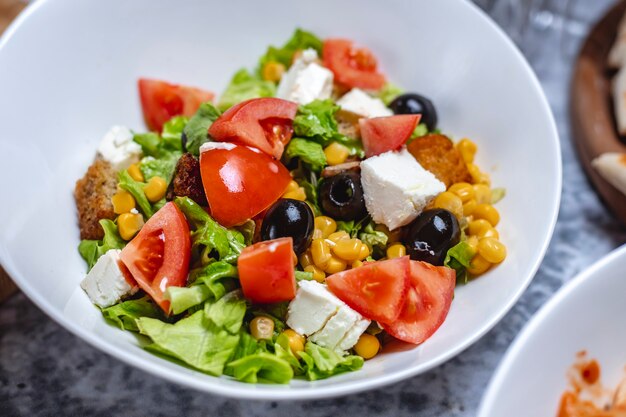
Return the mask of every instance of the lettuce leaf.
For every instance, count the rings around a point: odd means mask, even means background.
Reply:
[[[386,104],[384,105],[389,105],[396,97],[404,93],[404,90],[400,87],[392,83],[387,82],[380,91],[378,91],[376,95]]]
[[[193,155],[199,156],[199,149],[202,144],[210,141],[208,134],[208,129],[221,114],[219,110],[209,102],[206,102],[201,104],[195,114],[189,120],[183,131],[186,138],[186,150]]]
[[[277,62],[283,64],[286,68],[290,67],[295,53],[299,50],[303,50],[311,48],[316,50],[319,56],[321,56],[323,44],[322,40],[312,33],[297,28],[294,32],[289,40],[281,47],[270,46],[264,55],[260,58],[257,72],[259,76],[266,63],[271,62]]]
[[[169,300],[170,302],[170,312],[174,314],[179,314],[189,309],[202,303],[212,295],[211,289],[206,286],[202,285],[198,285],[194,286],[186,287],[169,286],[164,293],[164,299]]]
[[[285,154],[287,161],[289,161],[293,158],[298,158],[303,162],[309,165],[313,171],[320,172],[327,164],[326,158],[323,147],[319,143],[300,138],[292,138],[288,145]]]
[[[217,106],[219,110],[224,111],[236,104],[249,99],[263,97],[271,97],[275,95],[276,87],[274,83],[269,81],[264,80],[259,76],[251,73],[244,68],[236,72],[230,82],[220,99]]]
[[[491,191],[491,204],[495,204],[504,198],[506,194],[506,189],[501,187],[499,188],[493,188]]]
[[[410,137],[409,141],[418,137],[426,136],[429,132],[427,127],[425,123],[421,123],[416,126],[416,127]]]
[[[224,261],[216,261],[205,266],[197,268],[191,270],[189,276],[189,280],[192,286],[204,286],[209,289],[209,296],[206,298],[211,298],[214,300],[221,299],[232,286],[233,285],[228,285],[228,282],[238,278],[238,272],[236,267]]]
[[[104,236],[102,240],[82,240],[79,245],[78,249],[81,256],[86,262],[88,266],[88,271],[91,270],[99,258],[110,249],[122,249],[127,243],[120,237],[117,226],[114,222],[108,219],[101,219],[99,222],[104,231]]]
[[[330,349],[319,346],[309,341],[305,346],[305,351],[298,354],[305,363],[305,371],[306,377],[310,380],[317,380],[322,379],[345,372],[361,369],[364,363],[364,358],[354,355],[342,356]]]
[[[369,247],[371,252],[377,249],[380,251],[384,251],[388,241],[388,236],[384,232],[374,229],[374,222],[369,222],[362,230],[359,234],[359,239]]]
[[[287,383],[293,378],[294,374],[292,367],[287,361],[267,352],[261,352],[243,357],[228,364],[228,373],[238,380],[243,382],[252,383],[277,383],[282,384]]]
[[[161,135],[154,132],[142,133],[138,133],[134,134],[133,140],[141,146],[144,156],[150,156],[158,159],[168,155],[172,152],[182,152],[182,133],[184,128],[188,121],[187,117],[181,116],[175,116],[164,124]]]
[[[153,177],[158,176],[165,179],[168,185],[173,176],[176,165],[182,154],[182,152],[174,151],[167,155],[158,159],[151,157],[146,157],[141,160],[139,167],[144,177],[145,181],[149,181]]]
[[[239,332],[242,326],[247,307],[246,302],[240,290],[235,290],[225,295],[215,302],[213,303],[206,303],[204,309],[206,317],[212,320],[217,325],[225,329],[229,332],[235,334]]]
[[[154,213],[153,207],[148,200],[144,192],[143,188],[146,184],[146,183],[135,181],[126,170],[118,172],[118,186],[127,191],[132,195],[140,209],[146,218],[150,218]]]
[[[145,296],[139,299],[125,301],[107,308],[102,309],[102,312],[105,318],[113,322],[122,329],[136,332],[140,331],[135,320],[141,317],[158,318],[163,318],[163,314],[160,308],[154,304],[148,296]]]
[[[444,261],[444,265],[455,270],[456,274],[457,283],[467,283],[469,279],[467,268],[469,268],[472,259],[476,253],[466,241],[462,241],[448,250],[446,257]]]

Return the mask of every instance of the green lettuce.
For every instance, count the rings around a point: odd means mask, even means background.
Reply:
[[[309,341],[305,346],[305,351],[298,353],[305,363],[305,371],[306,377],[310,380],[317,380],[322,379],[345,372],[353,371],[361,369],[364,363],[364,358],[355,355],[343,356],[330,349],[319,346]]]
[[[179,314],[189,309],[202,303],[209,298],[212,294],[211,290],[207,287],[202,285],[198,285],[194,286],[186,287],[169,286],[164,293],[164,299],[169,300],[170,302],[170,312],[174,314]]]
[[[88,265],[88,271],[92,269],[92,268],[100,257],[109,250],[114,249],[122,249],[127,243],[120,237],[117,226],[114,222],[108,219],[101,219],[99,222],[104,231],[104,236],[102,240],[82,240],[79,245],[78,249],[81,256],[86,262]]]
[[[337,230],[344,231],[349,234],[351,238],[356,238],[363,227],[369,225],[371,223],[370,218],[367,216],[359,221],[352,220],[350,221],[337,221]],[[373,226],[369,230],[367,231],[373,230]],[[371,234],[372,232],[367,233]]]
[[[145,181],[149,181],[153,177],[158,176],[166,180],[167,184],[172,180],[176,165],[182,154],[181,152],[173,152],[168,155],[159,159],[151,157],[146,157],[141,160],[139,167],[144,177]]]
[[[491,191],[491,204],[495,204],[504,198],[506,194],[506,189],[504,188],[493,188]]]
[[[254,383],[277,383],[282,384],[287,383],[294,377],[294,372],[289,362],[275,355],[265,352],[261,352],[243,357],[228,364],[228,373],[238,380],[243,382]]]
[[[289,342],[289,338],[282,332],[276,339],[274,346],[275,355],[279,358],[284,360],[290,364],[296,375],[300,375],[304,373],[304,368],[300,362],[296,357],[291,350]]]
[[[139,317],[162,318],[163,314],[160,308],[154,304],[148,296],[145,296],[139,299],[125,301],[107,308],[102,309],[102,312],[105,318],[113,322],[122,329],[137,332],[139,331],[136,321]]]
[[[139,165],[141,171],[146,181],[155,176],[159,176],[165,179],[169,183],[173,175],[176,164],[182,154],[182,136],[183,128],[188,124],[188,119],[183,116],[176,116],[164,124],[161,135],[153,132],[137,134],[134,135],[134,141],[141,145],[144,156]]]
[[[224,111],[236,104],[249,99],[263,97],[271,97],[275,95],[276,87],[274,83],[263,79],[245,69],[241,69],[236,72],[220,99],[217,106],[219,110]]]
[[[225,329],[230,333],[235,334],[239,332],[242,326],[247,307],[246,302],[240,290],[235,290],[225,295],[213,303],[206,303],[204,307],[204,311],[207,318],[211,319],[215,324]]]
[[[143,187],[147,184],[142,182],[136,181],[131,177],[127,170],[118,172],[118,186],[127,191],[132,195],[140,209],[146,218],[150,218],[154,213],[153,207],[148,200],[144,192]]]
[[[449,249],[443,264],[455,270],[456,274],[457,283],[467,283],[469,277],[466,269],[470,267],[472,258],[475,256],[476,252],[466,241],[461,241],[461,242]]]
[[[359,234],[359,239],[369,247],[372,252],[376,249],[380,251],[384,250],[387,244],[388,240],[388,236],[384,232],[380,231],[374,229],[374,223],[370,222],[365,226]]]
[[[285,154],[287,161],[297,157],[303,162],[309,165],[313,171],[319,172],[326,166],[327,162],[323,147],[319,143],[300,138],[293,138],[288,145]]]
[[[427,135],[429,132],[427,127],[425,123],[421,123],[416,126],[409,140],[413,139]]]
[[[296,281],[308,280],[307,281],[313,280],[313,274],[312,272],[300,271],[295,271],[295,277]]]
[[[384,105],[389,105],[396,97],[404,93],[404,90],[400,87],[392,83],[386,82],[382,89],[378,91],[376,95],[386,104]]]
[[[260,75],[261,72],[266,63],[271,62],[277,62],[283,64],[286,68],[290,67],[293,60],[293,56],[297,51],[311,48],[316,50],[319,56],[321,56],[323,44],[322,40],[312,33],[297,28],[289,40],[281,47],[270,46],[264,55],[259,60],[258,74]]]
[[[195,114],[189,120],[184,129],[184,133],[186,138],[186,150],[193,155],[199,156],[199,149],[202,144],[210,141],[208,134],[208,129],[221,114],[219,110],[209,102],[206,102],[201,104]]]
[[[248,219],[246,222],[238,226],[235,226],[235,229],[243,236],[244,242],[246,246],[252,245],[256,228],[256,224],[254,220]]]

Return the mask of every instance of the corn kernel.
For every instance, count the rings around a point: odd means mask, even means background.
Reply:
[[[142,227],[144,223],[143,218],[141,214],[128,213],[124,213],[119,216],[117,221],[118,229],[120,235],[123,239],[127,241],[131,240]]]
[[[463,215],[467,217],[467,216],[471,216],[474,210],[478,203],[475,199],[473,199],[463,204]]]
[[[291,329],[287,329],[282,333],[289,339],[289,346],[292,353],[297,357],[299,357],[299,352],[304,351],[304,346],[305,340],[304,336],[301,335]]]
[[[351,265],[351,268],[357,268],[361,266],[363,266],[363,262],[360,260],[355,260],[357,261],[353,261]]]
[[[493,237],[485,237],[480,239],[478,245],[478,253],[490,263],[499,263],[503,261],[506,257],[506,246],[497,239]]]
[[[472,178],[473,184],[483,184],[490,185],[490,178],[488,174],[481,171],[477,165],[471,163],[467,165],[467,167],[469,172]]]
[[[337,225],[334,219],[327,216],[317,216],[314,220],[314,225],[315,229],[319,229],[322,233],[322,238],[326,238],[337,230]]]
[[[491,267],[491,263],[484,258],[484,257],[479,254],[476,254],[470,263],[470,267],[467,270],[470,274],[476,276],[481,274],[487,271]]]
[[[313,279],[318,282],[323,283],[325,280],[326,275],[324,271],[318,267],[312,264],[305,267],[304,268],[304,272],[309,272],[313,274]]]
[[[336,243],[341,240],[345,240],[350,239],[350,235],[345,231],[341,230],[330,234],[327,239],[331,241],[332,242]]]
[[[485,184],[474,184],[473,186],[475,193],[475,198],[478,204],[489,204],[491,201],[491,189]]]
[[[124,190],[120,190],[114,194],[111,198],[111,200],[115,214],[119,214],[128,213],[135,207],[135,201],[132,195],[128,192]]]
[[[167,183],[164,178],[157,176],[153,176],[149,181],[143,188],[143,190],[147,198],[150,202],[154,203],[164,198],[167,190]]]
[[[286,66],[281,63],[274,61],[269,61],[263,66],[262,73],[262,78],[267,81],[278,82],[282,77],[286,70]]]
[[[434,205],[435,208],[440,208],[448,210],[452,213],[457,217],[462,217],[463,213],[463,206],[462,201],[456,194],[446,191],[441,193],[435,198]]]
[[[469,139],[465,138],[460,141],[457,145],[457,149],[461,155],[466,164],[473,163],[475,155],[477,151],[477,145]]]
[[[387,248],[386,253],[388,259],[397,258],[401,257],[406,255],[406,247],[401,244],[397,243],[392,245]]]
[[[368,246],[364,243],[361,243],[361,246],[359,254],[359,260],[362,260],[366,258],[370,255],[370,251]]]
[[[135,164],[130,165],[127,170],[132,179],[139,182],[144,182],[144,178],[143,174],[140,169],[138,164],[134,163]]]
[[[344,163],[347,159],[350,152],[348,148],[336,142],[333,142],[323,150],[326,157],[327,163],[332,166],[333,165],[338,165]]]
[[[354,347],[355,353],[365,359],[370,359],[377,355],[380,349],[380,343],[376,337],[367,333],[363,333],[357,342]]]
[[[471,248],[473,253],[477,253],[478,247],[479,238],[476,236],[469,236],[466,241],[466,242],[470,247]]]
[[[483,219],[477,219],[470,222],[469,222],[468,226],[467,231],[469,235],[475,235],[477,236],[483,233],[488,229],[489,229],[493,228],[491,224],[487,220]]]
[[[347,262],[335,256],[331,256],[324,269],[325,273],[332,274],[343,271],[347,268]]]
[[[305,201],[306,199],[306,194],[303,188],[298,188],[297,190],[293,191],[289,191],[283,194],[282,198],[292,199],[301,201]]]
[[[340,239],[331,248],[334,254],[338,257],[346,261],[354,261],[360,259],[359,257],[361,250],[362,242],[358,239]]]
[[[274,330],[274,322],[271,318],[264,316],[257,316],[251,320],[250,325],[250,332],[253,337],[258,340],[260,339],[264,339],[268,340],[272,338]]]
[[[500,217],[499,212],[492,205],[488,204],[478,204],[474,210],[473,215],[474,219],[484,219],[490,223],[494,227],[499,223]]]
[[[323,270],[325,270],[328,263],[332,256],[329,243],[323,239],[314,239],[311,244],[311,253],[314,265]]]
[[[319,229],[315,228],[312,235],[312,239],[323,239],[323,232]]]
[[[466,203],[474,198],[475,194],[473,186],[471,184],[464,182],[459,182],[461,183],[456,183],[449,187],[447,191],[454,193],[460,198],[463,203]]]
[[[310,250],[307,250],[307,251],[300,255],[299,260],[302,267],[304,268],[310,265],[313,265],[313,261],[312,256]]]
[[[299,189],[300,187],[298,183],[294,180],[291,180],[288,184],[284,192],[286,193],[291,191],[295,191]]]

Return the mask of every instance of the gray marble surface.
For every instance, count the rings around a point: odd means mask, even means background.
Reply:
[[[113,415],[138,416],[336,416],[348,415],[375,416],[474,416],[484,389],[509,344],[535,311],[565,282],[626,240],[626,230],[607,211],[592,190],[581,169],[571,143],[567,104],[571,66],[579,44],[588,28],[612,2],[607,0],[475,0],[514,38],[537,72],[556,118],[563,148],[564,182],[561,210],[553,239],[541,268],[523,297],[496,327],[469,349],[440,367],[422,375],[378,390],[335,399],[306,402],[257,402],[232,400],[201,393],[163,381],[123,364],[91,347],[66,331],[46,316],[20,293],[0,306],[0,416],[109,416]]]

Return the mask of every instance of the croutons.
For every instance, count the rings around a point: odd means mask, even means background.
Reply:
[[[415,157],[422,167],[431,172],[448,187],[454,183],[463,182],[472,182],[472,178],[462,157],[449,138],[440,134],[430,134],[417,138],[410,142],[408,146],[408,151]]]
[[[184,153],[177,163],[172,180],[168,187],[166,198],[169,202],[178,196],[187,196],[202,206],[209,206],[205,195],[201,177],[199,161],[195,157],[189,153]]]
[[[111,198],[116,191],[118,182],[116,174],[109,163],[98,157],[88,169],[83,178],[77,181],[75,188],[74,194],[78,211],[80,234],[80,239],[87,239],[98,240],[102,239],[104,235],[104,231],[100,225],[98,220],[105,219],[114,219],[115,215]]]

